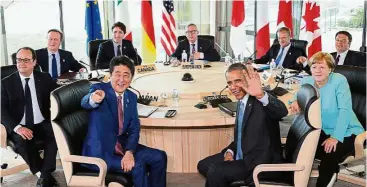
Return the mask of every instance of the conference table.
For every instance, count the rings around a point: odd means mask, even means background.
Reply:
[[[213,108],[209,106],[205,109],[199,109],[194,106],[203,100],[203,97],[218,94],[226,85],[225,72],[228,66],[220,62],[212,62],[209,68],[188,70],[177,67],[165,66],[162,64],[156,64],[157,71],[148,73],[136,74],[130,86],[136,89],[144,96],[148,95],[159,99],[152,102],[150,105],[157,106],[165,104],[169,107],[160,107],[159,111],[164,111],[169,109],[173,109],[177,110],[177,114],[171,118],[162,118],[152,115],[147,118],[140,118],[141,126],[140,143],[147,146],[163,150],[167,153],[168,160],[167,172],[188,173],[197,172],[197,162],[206,157],[217,153],[221,151],[233,141],[233,135],[235,118],[219,110],[219,108]],[[172,100],[169,98],[175,88],[179,93],[179,99],[178,106],[173,106]],[[288,106],[288,101],[297,89],[297,86],[293,86],[294,90],[287,94],[278,98]],[[194,80],[186,82],[181,80],[184,73],[190,73]],[[227,89],[221,94],[226,94],[232,101],[236,101]],[[166,100],[161,98],[162,92],[169,96]],[[271,80],[264,84],[275,85],[275,81]]]

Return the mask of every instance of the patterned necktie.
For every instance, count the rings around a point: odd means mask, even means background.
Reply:
[[[55,56],[55,54],[52,54],[52,77],[53,79],[57,79],[58,76],[57,63]]]
[[[236,158],[234,159],[238,160],[243,159],[242,144],[242,130],[244,113],[245,107],[243,102],[241,100],[240,103],[238,116],[237,127],[237,137]]]
[[[284,47],[281,48],[281,53],[279,55],[276,59],[275,62],[277,66],[278,66],[283,55]]]
[[[121,56],[122,55],[121,50],[121,45],[118,45],[117,48],[117,56]]]
[[[26,100],[25,107],[25,125],[28,126],[32,126],[34,123],[33,107],[32,105],[31,90],[30,92],[29,82],[30,78],[25,78],[25,82],[26,81],[24,92],[25,90],[25,102]]]
[[[117,98],[118,112],[118,122],[119,126],[118,131],[118,135],[121,135],[122,134],[123,124],[123,118],[122,101],[122,96],[118,96]],[[123,150],[121,145],[118,141],[118,138],[115,146],[115,152],[119,155],[124,155]]]
[[[191,52],[192,55],[196,52],[195,47],[195,43],[190,45],[192,45],[192,54]]]
[[[338,65],[340,59],[340,55],[337,55],[336,59],[335,60],[335,64]]]

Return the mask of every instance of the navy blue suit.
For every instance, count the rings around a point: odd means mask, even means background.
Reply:
[[[125,90],[123,97],[123,130],[121,135],[118,135],[118,110],[116,93],[112,87],[111,83],[98,83],[91,86],[89,94],[88,94],[82,99],[81,106],[86,109],[91,110],[90,114],[88,132],[83,147],[82,155],[101,158],[107,163],[107,167],[109,171],[125,172],[121,168],[121,164],[122,156],[115,154],[115,145],[118,140],[124,151],[130,150],[134,153],[135,165],[131,172],[133,179],[134,187],[150,187],[166,187],[166,177],[167,157],[165,152],[160,150],[154,149],[138,144],[140,133],[140,123],[137,110],[137,96],[129,90]],[[90,105],[89,100],[92,93],[97,90],[103,90],[105,93],[105,97],[102,102],[98,104],[98,106],[94,108]],[[91,165],[86,165],[89,169],[98,170],[97,166]],[[148,178],[147,172],[149,172],[149,176]]]

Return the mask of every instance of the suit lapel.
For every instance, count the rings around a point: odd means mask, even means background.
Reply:
[[[353,62],[352,57],[353,59],[353,55],[352,55],[350,50],[349,49],[344,60],[343,65],[354,65],[350,62]]]
[[[110,49],[106,49],[105,51],[109,53],[108,56],[111,57],[111,60],[114,56],[115,58],[115,51],[114,47],[113,42],[112,40],[109,40],[109,45],[106,46]]]
[[[247,124],[248,119],[251,113],[253,104],[253,97],[251,96],[250,95],[246,104],[245,111],[243,118],[242,130],[241,130],[243,133],[244,126],[248,126],[243,124]]]
[[[111,112],[112,113],[115,120],[118,120],[117,115],[118,111],[117,104],[117,98],[115,93],[112,87],[111,83],[110,82],[108,86],[107,90],[108,88],[107,95],[107,100],[109,108]]]
[[[44,62],[44,69],[41,70],[44,72],[49,72],[49,59],[47,47],[46,49],[45,47],[43,51],[42,49],[41,58],[39,59],[45,59]],[[39,64],[41,64],[41,62],[36,62]]]
[[[130,111],[129,109],[131,108],[130,104],[130,100],[128,92],[125,90],[124,94],[123,103],[124,104],[123,107],[123,118],[124,120],[123,121],[124,125],[123,123],[123,128],[122,132],[124,132],[127,127],[125,124],[126,120],[125,119],[127,119],[127,116],[130,116],[129,111]]]
[[[14,90],[18,90],[17,91],[13,93],[19,93],[20,95],[20,102],[24,104],[25,107],[24,96],[24,88],[23,88],[19,73],[18,71],[16,74],[16,75],[14,83]],[[19,90],[22,90],[22,92],[19,92]],[[23,110],[22,112],[24,112]]]
[[[42,86],[41,78],[40,80],[39,73],[38,75],[35,71],[33,74],[34,74],[34,79],[36,92],[38,104],[40,108],[40,111],[42,111],[42,106],[41,104],[42,96],[41,92],[42,94],[42,89],[41,84]]]
[[[197,52],[203,52],[203,42],[200,41],[203,41],[198,39],[197,46],[198,44],[198,48]]]
[[[191,53],[190,48],[190,43],[186,38],[186,46],[185,44],[186,48],[187,49],[185,49],[188,57],[188,59]]]
[[[64,51],[63,51],[59,49],[58,51],[60,56],[60,74],[63,74],[64,70],[63,71],[64,67],[64,64],[66,60],[67,57],[65,55]]]

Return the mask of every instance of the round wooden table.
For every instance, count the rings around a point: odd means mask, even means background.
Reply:
[[[172,118],[140,118],[141,125],[140,142],[141,144],[166,151],[168,158],[167,172],[171,172],[186,173],[197,172],[197,165],[198,161],[208,156],[218,153],[233,141],[233,134],[235,119],[217,108],[198,109],[193,106],[201,101],[203,96],[212,95],[214,91],[217,95],[226,85],[225,72],[227,67],[222,62],[209,63],[212,67],[199,70],[184,70],[179,67],[171,67],[158,64],[157,67],[158,71],[144,74],[136,74],[132,82],[131,86],[140,91],[143,95],[148,94],[152,96],[160,96],[161,93],[166,93],[170,96],[174,88],[180,92],[179,107],[172,107],[177,110],[176,116]],[[184,73],[191,73],[195,81],[189,82],[184,82],[180,80]],[[287,104],[293,94],[288,94],[279,98]],[[166,104],[171,108],[172,99],[167,99]],[[235,101],[235,100],[227,90],[222,93],[227,94]],[[162,103],[158,101],[150,105],[158,105]]]

